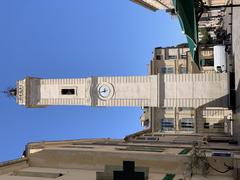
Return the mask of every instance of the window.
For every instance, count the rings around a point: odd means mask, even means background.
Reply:
[[[214,60],[212,59],[203,59],[199,60],[201,61],[201,66],[214,66]]]
[[[182,74],[183,74],[187,73],[187,71],[186,67],[180,67],[179,69],[179,73]]]
[[[57,178],[63,176],[63,174],[61,173],[54,173],[46,172],[48,173],[44,172],[40,172],[24,171],[14,171],[16,172],[12,172],[14,173],[10,175],[15,176],[19,176],[32,177],[47,178]]]
[[[182,118],[181,121],[181,130],[186,131],[193,131],[194,129],[194,119],[192,118]]]
[[[160,73],[166,74],[170,74],[175,72],[173,67],[163,67],[160,69]]]
[[[172,107],[162,107],[163,110],[168,111],[173,111],[175,109]]]
[[[211,125],[211,130],[212,128],[217,129],[223,129],[224,127],[224,123],[213,123],[215,124]],[[204,127],[205,129],[209,129],[210,127],[210,123],[204,123]]]
[[[170,131],[174,130],[174,119],[172,118],[165,118],[161,120],[161,130],[164,131]]]
[[[209,129],[210,126],[209,123],[204,123],[204,127],[205,129]]]
[[[224,128],[224,123],[214,123],[213,126],[213,128]]]
[[[91,146],[87,146],[73,145],[70,145],[66,146],[60,146],[63,148],[74,148],[87,149],[91,149],[95,148]]]
[[[187,58],[186,54],[182,54],[180,55],[181,59],[186,59]]]
[[[75,89],[70,88],[72,89],[68,88],[70,89],[65,88],[63,89],[61,89],[61,94],[64,95],[75,95]]]
[[[164,67],[160,69],[160,73],[161,73],[165,74],[166,72],[166,68]]]
[[[115,148],[116,150],[123,151],[139,151],[154,152],[163,152],[164,150],[164,149],[160,147],[156,147],[140,146],[127,146],[125,147],[119,147]],[[152,139],[150,139],[150,137],[146,140],[150,140],[155,141],[157,140],[157,137],[155,137]]]
[[[156,55],[156,59],[158,60],[162,60],[162,56],[160,55]]]
[[[143,126],[145,127],[149,127],[150,126],[150,122],[148,118],[147,120],[143,121]]]
[[[189,107],[179,107],[179,111],[193,111],[194,109],[195,108]]]
[[[177,59],[177,56],[175,55],[168,55],[168,59]]]
[[[214,66],[214,60],[212,59],[206,59],[205,62],[205,66]]]

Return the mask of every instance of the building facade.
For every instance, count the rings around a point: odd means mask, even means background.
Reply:
[[[173,74],[200,73],[197,66],[193,63],[187,44],[181,44],[175,47],[174,46],[170,47],[158,47],[154,49],[153,58],[150,64],[149,74],[159,74],[157,73],[166,74]]]
[[[151,128],[151,134],[188,134],[195,133],[204,134],[221,133],[229,135],[233,134],[232,133],[232,111],[228,107],[220,106],[216,106],[209,104],[205,104],[197,107],[191,106],[187,107],[176,105],[169,106],[163,105],[157,108],[145,107],[143,114],[140,118],[141,123],[145,130]],[[163,48],[161,47],[155,48],[152,61],[150,62],[149,69],[149,74],[176,74],[180,75],[189,74],[210,74],[215,75],[217,74],[214,70],[213,48],[207,48],[201,49],[200,54],[201,69],[199,70],[195,63],[193,61],[188,48],[184,43],[175,47],[167,47]],[[166,91],[172,91],[168,88],[165,88]],[[203,92],[207,94],[206,88]]]
[[[153,11],[156,11],[160,9],[172,9],[173,7],[172,1],[166,0],[131,0],[131,1],[140,5],[144,7]]]
[[[153,11],[161,10],[166,9],[174,9],[173,1],[171,0],[131,0],[131,1],[144,7]],[[214,6],[225,5],[230,1],[226,0],[203,0],[204,3],[209,6]]]
[[[171,147],[163,142],[154,142],[150,140],[144,143],[136,142],[128,142],[123,140],[101,139],[85,139],[83,140],[75,140],[31,143],[27,145],[22,158],[17,160],[0,163],[0,180],[42,180],[44,179],[75,180],[79,179],[84,180],[140,180],[175,179],[219,179],[224,180],[237,179],[239,174],[239,155],[234,153],[234,147],[230,152],[225,146],[221,145],[221,149],[228,151],[225,157],[219,157],[217,151],[213,150],[211,145],[201,147],[209,149],[205,154],[198,146],[190,147],[191,140],[186,140],[187,143],[179,145],[178,143]],[[220,173],[208,167],[211,166],[218,170],[226,170],[226,173]],[[202,156],[195,152],[203,152]],[[201,158],[198,162],[195,158]],[[231,168],[231,170],[227,170],[227,167]]]

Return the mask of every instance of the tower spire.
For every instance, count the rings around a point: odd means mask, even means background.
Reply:
[[[17,95],[17,91],[15,87],[10,87],[5,90],[1,92],[5,94],[9,97],[16,97]]]

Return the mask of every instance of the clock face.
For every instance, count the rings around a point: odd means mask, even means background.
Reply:
[[[110,90],[109,86],[108,86],[105,84],[104,84],[100,86],[98,92],[99,90],[99,95],[104,98],[107,98],[110,94],[111,90]]]
[[[103,100],[106,100],[112,97],[114,93],[114,91],[113,86],[109,83],[104,82],[104,83],[99,84],[97,90],[99,98]]]

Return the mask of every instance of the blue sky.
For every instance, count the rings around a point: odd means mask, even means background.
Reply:
[[[106,0],[102,1],[96,0],[43,0],[39,1],[33,0],[0,0],[0,91],[10,86],[14,86],[17,80],[29,76],[45,78],[71,78],[95,76],[128,75],[147,75],[147,65],[151,58],[154,47],[174,45],[178,43],[185,42],[185,38],[181,33],[178,21],[164,12],[152,12],[137,5],[127,0]],[[0,136],[1,140],[0,161],[10,160],[21,156],[25,145],[29,142],[40,141],[89,138],[99,138],[103,137],[122,138],[126,135],[141,130],[139,118],[142,112],[140,108],[97,108],[74,106],[58,106],[39,109],[27,109],[16,104],[14,99],[10,99],[0,93]]]

